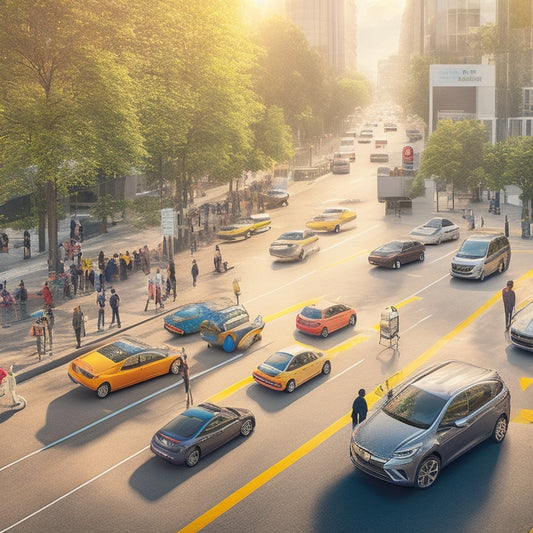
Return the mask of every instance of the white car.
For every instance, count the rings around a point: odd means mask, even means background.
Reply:
[[[416,228],[408,234],[425,244],[439,244],[442,242],[449,240],[457,240],[460,235],[460,227],[448,219],[436,217]]]

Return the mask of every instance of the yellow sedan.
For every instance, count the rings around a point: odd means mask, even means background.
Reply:
[[[271,256],[275,257],[277,261],[303,261],[309,254],[319,252],[318,237],[310,230],[296,230],[283,233],[270,245],[269,252]]]
[[[271,220],[269,214],[265,213],[259,213],[238,220],[233,224],[221,227],[217,233],[217,237],[224,240],[245,239],[256,233],[267,231],[271,226]]]
[[[179,352],[173,351],[168,346],[158,347],[152,347],[140,340],[125,335],[112,343],[104,345],[72,361],[68,369],[68,375],[72,381],[96,392],[99,398],[104,398],[112,391],[127,387],[155,377],[170,373],[177,375],[180,370],[181,361]]]
[[[347,208],[337,207],[325,209],[321,214],[315,216],[309,221],[306,224],[307,227],[315,231],[325,231],[338,233],[343,225],[356,219],[357,215],[355,211]]]
[[[321,374],[328,375],[331,370],[331,363],[322,352],[314,350],[304,346],[298,345],[293,345],[276,352],[269,357],[265,362],[260,364],[252,374],[253,379],[259,384],[268,388],[281,391],[282,390],[291,393],[299,386],[305,382]]]

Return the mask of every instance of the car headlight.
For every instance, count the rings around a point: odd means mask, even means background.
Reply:
[[[416,455],[421,448],[423,444],[418,444],[409,448],[395,451],[392,455],[396,458],[404,459]]]

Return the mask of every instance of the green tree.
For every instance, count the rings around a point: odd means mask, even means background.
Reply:
[[[506,140],[505,145],[507,152],[504,178],[509,184],[513,184],[521,188],[522,192],[521,197],[524,207],[524,219],[526,216],[530,219],[529,207],[533,198],[533,137],[527,137],[517,136],[515,137],[510,137]]]
[[[141,142],[134,103],[131,94],[132,81],[116,52],[109,45],[108,21],[116,12],[116,2],[110,1],[90,0],[82,4],[65,0],[46,1],[24,0],[2,0],[0,7],[0,180],[9,180],[14,175],[31,168],[35,169],[34,183],[42,223],[46,212],[49,246],[49,265],[57,266],[57,197],[68,190],[69,186],[89,183],[95,180],[99,169],[109,173],[128,171],[140,155]],[[113,22],[126,26],[119,18]]]
[[[437,59],[431,55],[416,55],[411,59],[408,72],[404,83],[404,87],[401,96],[401,102],[406,113],[417,115],[423,119],[427,125],[429,122],[429,69],[430,65],[436,63]]]

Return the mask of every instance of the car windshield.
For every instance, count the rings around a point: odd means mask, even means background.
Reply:
[[[182,439],[188,439],[194,435],[202,428],[206,421],[196,417],[181,414],[164,427],[161,431]]]
[[[114,362],[118,363],[131,356],[151,347],[149,345],[138,342],[135,343],[131,341],[117,341],[112,344],[99,348],[98,352]]]
[[[438,219],[431,219],[431,220],[426,223],[425,223],[423,227],[438,228],[442,227],[441,226],[441,221]]]
[[[402,251],[403,247],[403,243],[399,241],[393,241],[384,245],[378,249],[381,252],[390,252],[394,253]]]
[[[302,238],[302,233],[300,232],[286,232],[288,233],[284,233],[276,240],[301,240]]]
[[[323,211],[323,214],[330,215],[340,215],[342,212],[342,210],[340,209],[331,208]]]
[[[320,319],[321,317],[321,310],[318,309],[314,307],[307,306],[302,310],[300,314],[305,317],[307,318],[314,319]]]
[[[486,256],[487,251],[489,243],[487,241],[467,240],[463,244],[460,249],[457,253],[457,257],[464,258],[474,259],[484,257]]]
[[[440,397],[427,392],[419,388],[414,385],[410,385],[396,396],[383,407],[383,412],[395,419],[412,426],[423,429],[428,429],[434,422],[442,410],[446,403],[446,399]]]
[[[264,363],[280,371],[284,371],[292,359],[293,355],[282,352],[276,352],[268,358]]]

